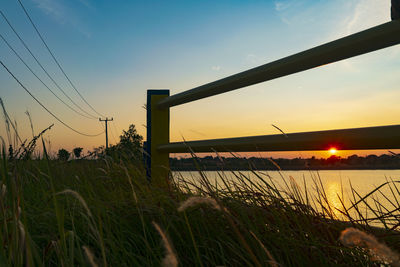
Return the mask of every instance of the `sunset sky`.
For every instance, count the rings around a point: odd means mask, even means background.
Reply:
[[[38,0],[22,0],[51,49],[81,93],[97,111],[115,120],[110,124],[110,144],[115,143],[121,131],[134,123],[141,135],[146,136],[144,103],[147,89],[170,89],[173,94],[225,77],[386,22],[390,21],[390,0],[352,0],[242,1],[236,0],[172,1]],[[183,105],[171,108],[171,141],[193,140],[279,133],[272,123],[287,133],[295,132],[398,124],[399,112],[400,45],[365,55]],[[51,142],[51,149],[81,147],[86,151],[104,144],[104,134],[97,137],[84,137],[64,127],[39,106],[0,65],[0,94],[11,117],[16,120],[22,138],[30,138],[32,134],[26,111],[30,112],[36,133],[55,122],[54,128],[45,136]],[[0,58],[28,89],[50,110],[75,129],[88,134],[95,134],[104,130],[97,119],[92,120],[77,115],[58,101],[25,67],[0,39]],[[70,86],[51,58],[24,14],[17,0],[1,0],[0,8],[38,58],[64,90],[77,104],[88,112],[93,113]],[[54,86],[27,52],[2,18],[0,16],[0,32],[32,68],[64,101],[69,102]],[[328,151],[317,153],[303,152],[269,153],[263,155],[290,157],[329,156]],[[338,151],[337,155],[381,153],[385,151]],[[6,141],[5,126],[1,119],[0,133]]]

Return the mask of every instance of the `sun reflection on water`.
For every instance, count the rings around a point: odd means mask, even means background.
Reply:
[[[340,199],[342,199],[343,201],[342,194],[342,188],[341,184],[335,181],[328,181],[326,185],[326,196],[332,211],[335,216],[340,219],[343,219],[343,213],[339,211],[344,211],[343,206]]]

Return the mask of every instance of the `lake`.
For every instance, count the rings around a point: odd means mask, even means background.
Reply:
[[[307,194],[315,196],[317,191],[321,192],[322,187],[331,208],[334,214],[340,219],[346,219],[339,210],[344,211],[343,206],[338,196],[343,196],[345,206],[348,208],[355,202],[354,199],[358,200],[379,186],[389,181],[395,181],[380,188],[380,190],[369,196],[366,204],[360,205],[360,212],[356,212],[353,208],[350,216],[358,218],[372,218],[376,213],[392,211],[400,208],[400,206],[396,201],[396,199],[400,201],[400,170],[331,170],[309,171],[301,170],[303,171],[258,171],[256,175],[250,171],[232,172],[227,171],[221,172],[209,171],[203,172],[211,183],[219,187],[223,187],[221,175],[226,180],[233,182],[239,180],[235,175],[244,175],[252,182],[246,181],[249,185],[253,182],[261,187],[265,186],[257,176],[260,176],[267,181],[272,181],[280,189],[288,191],[286,184],[296,184],[304,194],[307,189]],[[200,176],[198,172],[174,172],[174,178],[180,177],[186,180],[199,184]],[[321,206],[314,203],[313,205],[318,211],[322,211]],[[399,187],[399,192],[395,187]],[[366,208],[367,204],[371,208]],[[376,210],[375,214],[372,210]],[[396,181],[399,181],[398,185]]]

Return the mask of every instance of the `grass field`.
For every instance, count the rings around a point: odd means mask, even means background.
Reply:
[[[272,181],[260,176],[259,181],[251,184],[243,177],[238,177],[237,182],[222,189],[213,185],[203,176],[199,187],[176,178],[167,189],[147,182],[141,163],[109,157],[99,160],[74,160],[67,162],[45,159],[8,161],[4,156],[1,161],[0,228],[0,261],[3,265],[26,266],[198,266],[378,266],[384,262],[398,266],[396,250],[400,250],[400,238],[395,226],[400,222],[395,214],[371,207],[377,215],[379,221],[387,223],[385,228],[380,229],[369,226],[370,222],[352,218],[345,222],[335,221],[322,190],[315,196],[303,195],[297,185],[288,180],[287,188],[277,188]],[[350,240],[339,240],[341,232],[348,227],[354,227],[364,231],[355,233]],[[379,243],[372,236],[368,236],[363,232],[372,233],[382,243],[386,243],[393,251]],[[317,212],[311,203],[318,205],[326,212]],[[391,183],[394,195],[398,195],[396,183]],[[360,196],[357,206],[367,201]],[[400,207],[396,199],[394,205]]]

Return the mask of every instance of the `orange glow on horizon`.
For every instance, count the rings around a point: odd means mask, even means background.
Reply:
[[[329,153],[333,155],[336,154],[337,150],[335,147],[333,147],[329,149]]]

